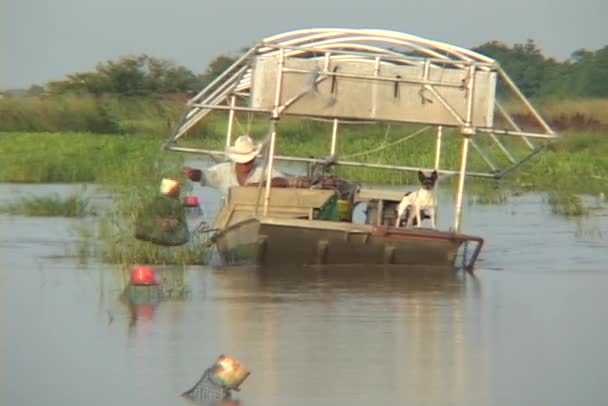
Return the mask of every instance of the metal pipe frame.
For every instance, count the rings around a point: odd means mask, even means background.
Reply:
[[[547,134],[535,133],[520,131],[512,131],[504,129],[503,130],[499,129],[490,128],[482,127],[477,127],[476,132],[491,133],[498,135],[502,135],[522,137],[532,138],[547,139],[556,139],[559,137],[555,134]]]
[[[337,118],[333,120],[332,135],[330,153],[331,156],[335,156],[336,146],[337,142],[338,126],[339,123]]]
[[[460,170],[458,183],[457,196],[455,206],[454,231],[459,233],[461,229],[462,217],[462,205],[464,190],[464,185],[466,174],[467,176],[466,170],[468,155],[469,137],[465,135],[463,138],[463,141],[461,157],[461,166]]]
[[[465,127],[461,130],[466,134],[470,134],[475,132],[472,125],[473,107],[473,102],[475,87],[475,77],[476,67],[472,63],[469,67],[466,86],[467,92],[466,96],[467,98],[467,106],[465,122]]]
[[[511,79],[501,68],[500,73],[501,77],[503,78],[520,99],[526,106],[535,117],[548,134],[554,135],[553,131],[550,127],[538,113],[527,99]]]
[[[233,126],[234,122],[235,111],[234,109],[236,102],[236,98],[233,94],[233,96],[231,96],[230,104],[230,108],[228,122],[227,132],[226,143],[226,147],[230,146],[232,137]]]
[[[316,44],[329,38],[340,38],[344,43],[357,37],[370,37],[377,40],[382,40],[390,43],[396,41],[401,45],[438,52],[442,58],[446,53],[454,58],[462,60],[473,59],[481,61],[492,62],[492,59],[473,51],[437,41],[430,40],[412,35],[389,30],[369,29],[303,29],[284,33],[267,38],[263,41],[265,44],[272,43],[276,43],[289,45],[308,44]]]
[[[497,171],[497,167],[485,153],[480,146],[479,147],[475,141],[471,138],[469,141],[471,145],[479,154],[486,163],[492,170],[493,171]]]
[[[285,67],[286,57],[310,57],[320,59],[322,68],[316,83],[331,77],[337,77],[419,85],[430,92],[453,117],[464,134],[463,151],[468,156],[469,144],[478,151],[493,173],[466,171],[466,162],[461,162],[460,170],[441,169],[442,174],[458,174],[497,179],[511,172],[540,151],[530,140],[536,139],[553,140],[557,136],[503,70],[493,59],[469,50],[407,34],[384,30],[331,29],[310,29],[289,32],[266,38],[257,44],[243,55],[218,77],[188,101],[189,109],[165,146],[167,150],[215,155],[223,155],[222,151],[179,147],[176,142],[196,124],[214,110],[229,110],[226,145],[231,142],[236,112],[262,113],[270,115],[272,122],[273,133],[270,138],[272,144],[276,142],[278,120],[301,95],[293,97],[280,106],[283,76],[286,72],[312,74],[310,70]],[[495,99],[495,107],[514,130],[486,127],[472,128],[474,85],[476,70],[497,71],[508,87],[524,104],[545,132],[523,131],[500,103]],[[236,96],[243,97],[246,105],[252,93],[252,68],[255,58],[279,54],[281,61],[278,73],[274,107],[270,109],[251,108],[237,105]],[[439,93],[440,88],[462,88],[462,83],[448,83],[429,80],[430,66],[453,67],[468,71],[466,86],[466,112],[463,118]],[[475,133],[488,134],[512,164],[502,172],[478,144],[468,137]],[[394,63],[422,66],[424,70],[422,79],[384,78],[379,74],[384,63]],[[344,61],[361,61],[375,64],[373,75],[332,72],[330,67],[333,60]],[[506,135],[522,138],[533,152],[522,159],[516,158],[496,135]],[[416,167],[362,163],[344,160],[335,162],[340,165],[360,167],[409,171],[426,170]],[[349,124],[350,120],[334,116],[330,148],[330,153],[335,157],[339,124]],[[274,145],[269,144],[268,159],[301,162],[325,162],[321,159],[274,156]],[[439,126],[436,144],[435,169],[440,169],[443,126]],[[396,45],[415,51],[418,55],[407,54],[402,51],[395,51]],[[272,162],[268,162],[270,169],[267,174],[267,189],[271,182]],[[385,121],[365,120],[367,124]],[[316,117],[301,115],[311,119]]]
[[[336,160],[334,163],[338,165],[364,168],[377,169],[398,170],[406,172],[416,172],[419,170],[430,172],[435,168],[407,166],[384,164],[363,163],[359,162],[342,160]],[[175,146],[171,145],[166,149],[177,152],[196,154],[201,154],[213,156],[225,156],[226,152],[222,150],[214,150]],[[274,155],[274,160],[281,161],[307,163],[326,163],[327,159],[298,157]],[[465,176],[493,179],[498,179],[501,174],[487,172],[467,171]],[[455,175],[460,173],[460,170],[440,169],[437,173],[447,175]]]
[[[501,150],[513,164],[517,161],[515,159],[505,146],[500,141],[496,136],[494,133],[490,133],[490,136],[496,145],[498,145]]]
[[[441,126],[437,126],[436,145],[435,160],[435,164],[434,166],[435,170],[439,170],[440,164],[441,152],[442,136],[443,130],[442,132],[443,127]]]
[[[277,70],[277,74],[274,107],[272,115],[272,130],[270,142],[269,152],[266,165],[266,179],[264,203],[263,214],[267,216],[270,197],[274,155],[277,131],[277,124],[280,112],[279,105],[281,97],[283,77],[284,61],[285,57],[282,51],[279,58],[279,65]]]
[[[496,99],[495,104],[501,114],[513,128],[517,131],[522,131],[520,127],[519,127],[508,113],[504,108],[501,103],[499,103]],[[524,141],[529,147],[529,148],[533,149],[536,147],[524,136],[521,137]]]

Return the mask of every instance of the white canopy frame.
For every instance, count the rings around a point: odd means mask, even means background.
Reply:
[[[509,173],[542,150],[547,141],[555,139],[557,135],[521,92],[496,61],[482,54],[449,44],[393,31],[370,29],[329,29],[297,30],[269,37],[263,40],[244,54],[218,77],[188,101],[188,109],[165,145],[167,150],[217,155],[223,154],[222,150],[185,147],[179,145],[180,139],[188,134],[189,130],[213,111],[224,110],[229,112],[226,146],[231,142],[236,112],[267,113],[271,125],[269,175],[275,159],[302,162],[323,162],[324,158],[307,158],[278,156],[274,154],[274,142],[279,133],[278,121],[281,116],[294,114],[304,118],[327,119],[333,122],[329,153],[335,164],[341,165],[409,171],[437,169],[440,174],[460,174],[460,179],[456,203],[455,230],[460,231],[464,177],[471,176],[499,179]],[[436,155],[434,168],[422,168],[414,166],[375,164],[343,160],[336,156],[336,144],[341,124],[352,122],[393,122],[433,125],[437,127]],[[313,111],[308,114],[303,101],[322,86],[333,90],[337,80],[355,87],[358,83],[366,83],[370,88],[369,94],[382,102],[379,87],[394,86],[396,96],[401,86],[418,87],[419,104],[434,103],[450,123],[419,120],[409,121],[411,117],[377,117],[364,114],[347,106],[341,109]],[[460,168],[440,167],[442,138],[447,127],[459,128],[463,140]],[[476,82],[486,77],[483,73],[497,77],[503,86],[501,90],[511,96],[510,101],[524,107],[517,112],[529,118],[525,128],[502,102],[495,97],[495,89]],[[482,95],[492,106],[494,120],[479,121],[477,84],[482,91],[489,91],[488,95]],[[487,171],[467,171],[469,144],[487,166]],[[403,69],[407,72],[408,67],[419,69],[422,76],[383,75],[382,71]],[[487,152],[489,146],[499,148],[509,165],[499,165]],[[506,139],[520,139],[529,151],[525,154],[517,153],[506,143]],[[431,71],[443,73],[460,72],[457,81],[432,78]],[[343,71],[337,66],[370,66],[369,71]],[[287,94],[291,82],[301,80],[307,76],[306,85],[296,84],[298,91]],[[451,98],[446,88],[463,93],[464,100]],[[484,145],[476,140],[481,136],[487,136],[491,143]],[[370,110],[375,114],[382,114],[374,100]],[[264,66],[274,69],[260,80]],[[255,87],[263,83],[263,90]],[[269,187],[265,195],[268,200]]]

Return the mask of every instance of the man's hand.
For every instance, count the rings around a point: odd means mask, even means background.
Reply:
[[[201,170],[196,169],[189,167],[184,167],[180,170],[192,181],[196,182],[200,181],[202,173]]]

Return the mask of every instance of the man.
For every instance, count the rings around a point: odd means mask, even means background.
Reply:
[[[261,149],[262,144],[256,143],[247,135],[242,135],[236,139],[234,146],[226,148],[226,153],[230,161],[219,163],[203,171],[187,167],[182,168],[183,173],[192,181],[200,182],[201,186],[208,186],[217,189],[221,192],[222,196],[226,196],[229,188],[234,186],[255,185],[265,182],[264,167],[256,162],[256,158]],[[283,174],[273,168],[272,173],[271,187],[288,187],[289,183]]]

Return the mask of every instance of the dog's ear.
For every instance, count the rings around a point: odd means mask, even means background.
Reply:
[[[418,177],[420,182],[423,182],[426,178],[426,177],[423,172],[419,170],[418,173]]]
[[[438,175],[437,170],[433,170],[432,175],[431,173],[431,177],[434,183],[438,178]]]

